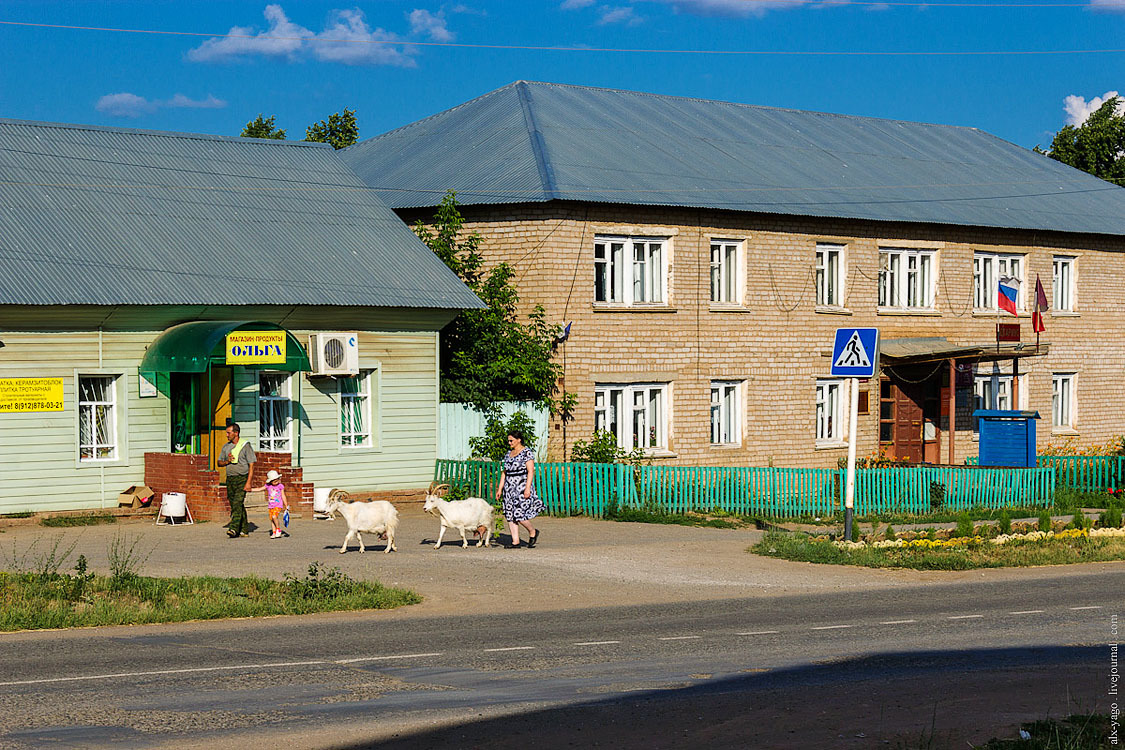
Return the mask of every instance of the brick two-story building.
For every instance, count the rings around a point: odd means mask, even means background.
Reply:
[[[565,371],[564,388],[580,397],[574,423],[555,426],[551,453],[557,458],[596,427],[614,430],[623,446],[642,445],[659,458],[692,465],[835,465],[845,446],[844,382],[829,377],[829,349],[837,326],[877,326],[883,338],[881,376],[861,387],[860,452],[883,447],[914,460],[957,462],[976,452],[972,411],[979,406],[1038,410],[1040,445],[1059,435],[1100,442],[1122,432],[1125,358],[1125,190],[971,128],[892,121],[553,84],[518,82],[340,152],[354,170],[408,221],[428,218],[446,190],[454,190],[488,260],[513,264],[524,304],[543,304],[553,321],[574,323],[560,355]],[[1044,334],[1036,338],[1029,320],[1039,278],[1050,303]],[[999,278],[1010,277],[1018,288],[1018,317],[998,310]],[[1019,323],[1021,340],[997,343],[997,323]]]

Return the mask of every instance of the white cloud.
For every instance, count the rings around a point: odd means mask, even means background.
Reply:
[[[1100,10],[1121,12],[1125,12],[1125,0],[1090,0],[1090,7],[1095,10]]]
[[[212,109],[225,108],[228,103],[209,94],[206,99],[196,100],[179,93],[166,100],[149,100],[144,97],[126,92],[103,95],[94,106],[96,110],[113,117],[136,118],[163,108],[197,108]]]
[[[188,60],[199,62],[223,62],[254,57],[262,57],[295,61],[309,58],[352,65],[392,65],[412,68],[416,64],[412,56],[417,52],[408,46],[409,40],[382,28],[370,28],[361,9],[334,10],[322,32],[316,32],[290,21],[279,4],[266,5],[264,12],[269,27],[263,31],[250,27],[233,26],[227,36],[209,39],[187,53]],[[417,9],[408,15],[414,35],[424,34],[436,41],[451,41],[455,36],[448,30],[443,14]]]
[[[670,5],[678,12],[694,15],[717,17],[737,17],[742,18],[754,16],[763,16],[768,10],[799,7],[805,3],[800,0],[791,1],[755,0],[652,0],[660,3]]]
[[[423,9],[415,9],[408,14],[412,33],[428,35],[433,41],[444,42],[453,41],[455,35],[448,30],[443,12],[435,14]]]
[[[1088,117],[1105,103],[1109,99],[1120,96],[1117,91],[1107,91],[1102,97],[1095,96],[1088,101],[1083,96],[1071,95],[1064,98],[1064,108],[1067,114],[1066,121],[1068,125],[1078,126],[1085,122]],[[1118,114],[1125,114],[1125,102],[1119,102],[1117,108]]]
[[[630,26],[635,26],[641,23],[642,19],[636,15],[632,7],[621,7],[603,6],[599,9],[600,15],[597,25],[624,24]]]
[[[566,10],[573,10],[588,7],[594,4],[596,0],[565,0],[560,6],[561,9]]]

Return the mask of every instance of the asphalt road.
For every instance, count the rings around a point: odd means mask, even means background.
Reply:
[[[402,619],[367,613],[0,636],[0,743],[5,747],[367,747],[389,740],[402,747],[679,747],[687,744],[738,747],[878,746],[906,736],[927,722],[953,743],[955,723],[980,710],[978,725],[1072,704],[1094,708],[1106,699],[1111,617],[1123,615],[1122,576],[1117,570],[1073,577],[1063,569],[1031,580],[998,580],[876,591],[495,615]],[[836,731],[857,717],[865,729]]]

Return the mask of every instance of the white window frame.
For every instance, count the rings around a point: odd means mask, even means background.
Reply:
[[[372,370],[362,370],[358,376],[343,378],[339,378],[337,384],[339,401],[338,405],[339,447],[343,451],[375,447],[375,435],[372,417],[373,387],[374,375]],[[363,421],[360,430],[346,430],[344,424],[346,404],[358,399],[362,401],[359,413]],[[345,392],[345,383],[357,383],[360,387],[356,393]]]
[[[1076,419],[1076,372],[1052,373],[1052,430],[1062,432],[1075,431]]]
[[[820,379],[816,380],[815,401],[815,414],[816,442],[818,446],[838,446],[846,443],[846,437],[844,420],[845,414],[844,400],[845,394],[845,379]]]
[[[595,383],[595,430],[609,430],[615,433],[619,447],[627,451],[641,446],[646,453],[667,451],[671,416],[669,383],[648,382],[644,383]],[[644,445],[640,445],[635,433],[638,420],[649,438]],[[615,420],[617,429],[612,429]]]
[[[293,453],[293,426],[292,373],[283,371],[261,370],[258,373],[258,416],[259,450],[267,452],[288,453]],[[283,402],[288,406],[284,408],[285,420],[284,432],[271,436],[267,435],[267,421],[263,418],[266,413],[272,413],[272,410],[263,411],[264,404],[271,404]],[[262,378],[267,377],[281,377],[281,387],[277,396],[263,395],[262,384]],[[285,447],[278,447],[280,443],[285,443]]]
[[[668,286],[669,238],[658,237],[597,235],[594,242],[595,288],[594,304],[630,306],[639,305],[666,306],[668,302]]]
[[[933,249],[883,247],[879,249],[878,307],[882,310],[933,310],[937,272],[937,252]]]
[[[1058,312],[1073,312],[1075,308],[1075,257],[1055,255],[1053,259],[1052,266],[1053,277],[1052,292],[1053,299],[1052,310]]]
[[[710,301],[715,304],[739,305],[742,301],[742,260],[742,241],[712,238],[710,242]]]
[[[815,268],[816,306],[821,307],[842,308],[844,304],[844,279],[845,249],[843,245],[824,243],[818,243],[815,252]]]
[[[121,411],[118,407],[120,402],[118,390],[121,376],[113,373],[76,373],[75,381],[77,410],[77,431],[76,438],[78,463],[87,465],[112,463],[118,461],[123,452],[118,438],[121,434]],[[100,379],[109,381],[108,400],[87,400],[82,381]],[[101,443],[97,441],[97,409],[108,407],[112,422],[110,427],[109,442]],[[87,444],[82,443],[82,426],[84,422],[88,423],[89,434],[94,436],[94,442]],[[109,455],[97,456],[98,451],[110,449]],[[83,455],[88,447],[93,454],[89,456]]]
[[[973,259],[974,295],[974,311],[993,312],[1000,309],[997,300],[999,280],[1005,277],[1017,279],[1017,296],[1016,303],[1017,311],[1022,312],[1026,310],[1025,255],[984,252],[975,252]]]
[[[715,380],[710,382],[710,440],[712,446],[730,446],[741,445],[742,441],[741,425],[742,421],[742,393],[743,389],[741,381]]]
[[[992,372],[994,373],[978,373],[974,375],[973,388],[973,411],[980,409],[1003,410],[1026,409],[1029,402],[1028,393],[1028,380],[1026,374],[1019,374],[1019,383],[1018,406],[1012,406],[1012,391],[1013,375],[1009,373]],[[979,420],[974,418],[972,422],[972,431],[975,439],[979,434]]]

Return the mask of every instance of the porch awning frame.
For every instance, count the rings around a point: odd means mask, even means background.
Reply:
[[[1050,343],[1043,343],[1039,345],[1024,343],[1001,343],[998,348],[995,343],[960,345],[951,343],[943,337],[926,337],[922,338],[885,340],[881,342],[880,355],[883,366],[894,366],[929,363],[952,359],[982,362],[1017,359],[1035,356],[1044,356],[1049,353]],[[901,350],[896,355],[896,349]]]
[[[312,370],[305,348],[291,332],[277,324],[261,321],[222,321],[195,321],[177,325],[163,331],[149,346],[138,368],[140,372],[185,373],[205,373],[211,366],[225,364],[225,340],[228,333],[244,329],[277,330],[286,332],[286,362],[266,365],[239,365],[253,369],[263,369],[293,372]]]

